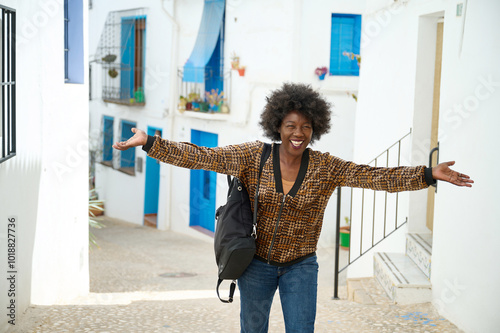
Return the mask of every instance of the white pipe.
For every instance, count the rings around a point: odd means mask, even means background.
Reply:
[[[164,7],[165,0],[160,0],[162,9],[165,13],[172,25],[172,47],[170,69],[170,90],[168,98],[169,102],[169,109],[167,115],[167,119],[169,120],[170,126],[168,135],[172,136],[174,129],[175,109],[177,104],[175,96],[177,96],[177,70],[178,48],[178,39],[179,25],[174,17],[176,4],[175,0],[166,0],[169,1],[173,1],[172,9],[174,14],[172,16]],[[165,212],[166,222],[165,229],[171,229],[172,211],[172,200],[173,196],[172,185],[173,182],[172,167],[169,165],[167,177],[169,185],[168,196],[165,207],[166,213]]]

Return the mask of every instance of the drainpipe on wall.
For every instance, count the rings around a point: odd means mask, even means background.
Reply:
[[[174,19],[176,4],[175,0],[160,0],[162,9],[173,26],[172,33],[172,48],[173,50],[171,58],[170,71],[170,88],[169,97],[169,111],[167,114],[167,120],[170,122],[169,135],[172,135],[174,128],[174,115],[176,106],[177,84],[177,70],[178,48],[178,41],[179,23]],[[164,229],[170,229],[171,225],[172,212],[171,209],[172,205],[171,203],[173,195],[171,186],[173,179],[171,167],[168,170],[167,178],[169,182],[168,198],[165,209],[166,209],[167,224]],[[173,15],[171,15],[164,5],[166,1],[173,1],[172,9]]]

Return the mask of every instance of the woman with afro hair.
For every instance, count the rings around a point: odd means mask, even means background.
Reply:
[[[356,164],[309,148],[309,144],[317,140],[330,129],[330,104],[317,92],[307,85],[286,83],[267,97],[267,103],[261,115],[260,124],[264,131],[264,135],[273,141],[270,156],[265,162],[260,179],[258,198],[256,252],[255,257],[238,281],[240,292],[240,318],[241,332],[267,332],[271,305],[276,291],[279,290],[286,332],[313,332],[316,312],[318,265],[315,253],[327,203],[335,188],[339,186],[357,187],[393,192],[424,189],[438,180],[443,180],[459,186],[471,187],[472,181],[469,176],[454,171],[449,168],[454,162],[442,163],[430,169],[424,166],[387,168]],[[215,148],[200,147],[189,143],[180,143],[149,136],[141,130],[133,129],[135,135],[127,141],[116,143],[113,147],[119,151],[142,145],[148,156],[180,167],[209,170],[239,178],[248,190],[250,198],[254,197],[264,143],[257,141]]]

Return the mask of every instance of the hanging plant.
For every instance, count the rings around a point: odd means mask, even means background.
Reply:
[[[118,71],[117,73],[116,69],[109,69],[108,71],[108,75],[112,78],[116,78],[118,75]]]
[[[109,63],[114,62],[116,60],[117,56],[113,54],[110,54],[106,55],[106,56],[102,58],[102,61]]]

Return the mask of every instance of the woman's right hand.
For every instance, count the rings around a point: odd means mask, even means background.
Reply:
[[[131,138],[126,141],[118,142],[115,143],[112,147],[118,150],[119,150],[123,151],[133,147],[142,146],[146,144],[148,138],[147,134],[143,131],[135,128],[132,128],[132,132],[135,133]]]

